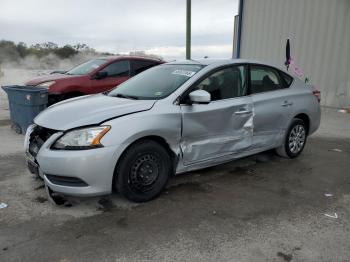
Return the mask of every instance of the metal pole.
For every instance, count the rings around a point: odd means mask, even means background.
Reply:
[[[237,42],[237,47],[236,58],[240,58],[241,54],[241,42],[242,28],[242,24],[243,10],[244,0],[240,0],[239,3],[239,16],[238,20],[239,20],[238,24],[237,37],[238,37]]]
[[[191,0],[187,0],[186,15],[186,59],[191,59]]]

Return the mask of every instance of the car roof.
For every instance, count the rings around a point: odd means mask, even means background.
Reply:
[[[149,61],[160,62],[160,63],[164,62],[163,60],[155,58],[149,57],[140,56],[124,55],[118,55],[114,56],[110,56],[100,57],[96,59],[104,59],[109,61],[109,62],[118,60],[131,59],[144,60]]]
[[[264,65],[274,67],[283,70],[281,67],[276,65],[263,62],[257,60],[245,59],[206,59],[186,60],[173,61],[165,64],[172,64],[176,65],[177,64],[181,65],[185,64],[192,65],[201,65],[205,66],[212,65],[220,66],[228,64],[240,64],[244,63],[255,64]]]

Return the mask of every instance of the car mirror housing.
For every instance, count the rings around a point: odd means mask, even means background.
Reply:
[[[108,76],[108,72],[104,71],[100,71],[96,73],[94,77],[94,79],[102,79],[107,77]]]
[[[202,104],[207,104],[211,102],[211,94],[204,90],[195,90],[189,94],[190,101],[193,103]]]

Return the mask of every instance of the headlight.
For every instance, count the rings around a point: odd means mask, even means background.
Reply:
[[[104,146],[100,142],[101,138],[112,128],[109,126],[97,126],[99,127],[94,127],[74,130],[67,133],[62,136],[56,141],[52,147],[53,149],[74,150],[78,150],[89,149]]]
[[[39,87],[44,87],[48,88],[52,85],[56,83],[55,81],[47,81],[49,82],[44,82],[35,86]]]

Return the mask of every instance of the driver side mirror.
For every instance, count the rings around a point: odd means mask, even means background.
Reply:
[[[211,102],[211,97],[210,93],[204,90],[195,90],[189,94],[189,98],[192,103],[203,104],[207,104]]]
[[[98,79],[97,80],[105,78],[108,76],[108,72],[104,71],[100,71],[95,74],[94,79]]]

